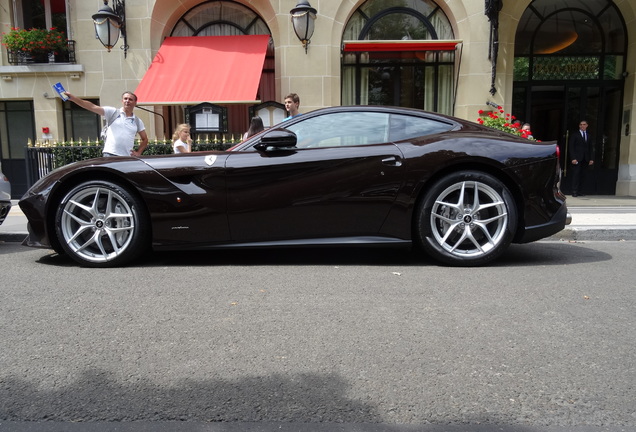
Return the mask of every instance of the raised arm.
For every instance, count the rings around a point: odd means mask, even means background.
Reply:
[[[73,102],[79,106],[87,110],[97,114],[104,117],[105,112],[103,107],[96,105],[89,101],[87,101],[73,95],[67,91],[64,93],[68,96],[69,100]]]

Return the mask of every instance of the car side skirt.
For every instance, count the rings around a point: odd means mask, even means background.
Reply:
[[[242,248],[273,248],[318,247],[346,246],[355,247],[383,247],[410,248],[413,243],[409,240],[377,236],[357,236],[354,237],[320,238],[300,239],[260,242],[227,243],[198,245],[194,244],[182,245],[153,245],[153,249],[158,250],[178,250],[182,249],[195,250],[225,249]]]

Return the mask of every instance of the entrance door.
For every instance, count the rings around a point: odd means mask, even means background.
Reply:
[[[577,132],[580,120],[586,119],[589,125],[588,130],[595,139],[595,165],[588,170],[583,188],[586,194],[607,195],[615,195],[615,187],[617,179],[621,120],[622,93],[619,87],[582,85],[579,81],[571,84],[532,86],[526,89],[517,88],[515,92],[517,111],[526,114],[521,117],[531,123],[533,136],[542,141],[558,140],[561,151],[561,164],[564,175],[561,189],[566,193],[571,193],[571,168],[568,141],[570,134]],[[526,110],[520,107],[526,103]]]
[[[584,186],[584,194],[615,194],[615,185],[617,180],[622,114],[622,99],[626,69],[627,43],[627,29],[620,11],[613,0],[532,0],[522,15],[515,36],[515,53],[513,114],[524,121],[531,122],[533,135],[540,140],[558,140],[562,150],[564,175],[563,190],[569,193],[571,180],[571,164],[565,164],[568,150],[567,137],[578,130],[579,121],[584,119],[588,121],[590,131],[595,140],[595,164],[589,171]]]

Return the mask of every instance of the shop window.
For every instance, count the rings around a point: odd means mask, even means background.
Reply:
[[[369,0],[358,9],[346,25],[343,40],[344,44],[348,41],[395,41],[390,48],[382,51],[368,51],[344,52],[342,64],[342,105],[390,105],[423,109],[446,114],[453,114],[454,91],[455,44],[451,50],[428,50],[424,45],[420,51],[414,51],[407,48],[401,49],[399,42],[419,41],[452,40],[454,36],[449,20],[438,5],[428,0],[416,0],[409,3],[409,7],[394,5],[386,0]]]
[[[36,138],[34,111],[32,101],[0,101],[0,163],[3,173],[10,179],[12,187],[12,198],[17,199],[26,192],[27,187],[27,183],[25,171],[25,149],[29,141],[34,142]]]
[[[1,154],[3,159],[24,159],[24,148],[29,140],[35,141],[35,131],[32,101],[5,101],[0,104],[0,124],[3,132],[0,134],[2,151]]]
[[[97,141],[100,139],[101,125],[101,117],[69,101],[63,102],[64,134],[66,141],[75,141],[79,140],[88,141]],[[100,104],[98,99],[86,99],[90,102],[96,105]]]

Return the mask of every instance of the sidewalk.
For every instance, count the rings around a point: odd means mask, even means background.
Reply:
[[[614,241],[625,240],[636,240],[636,197],[594,196],[579,197],[575,198],[568,196],[566,201],[569,211],[572,216],[572,223],[566,226],[564,230],[549,238],[549,240],[565,240],[569,241],[600,240]],[[9,214],[0,228],[0,242],[22,242],[27,235],[27,220],[17,204],[17,200],[14,200]]]
[[[576,197],[567,196],[567,202],[568,210],[572,216],[572,223],[565,226],[564,230],[552,236],[549,240],[566,240],[570,241],[599,240],[613,241],[628,240],[636,240],[636,197],[618,197],[610,195],[592,195],[594,196]]]
[[[10,211],[6,218],[0,227],[0,242],[22,242],[27,235],[27,220],[18,205],[18,200],[12,200],[12,206]]]
[[[572,215],[572,223],[566,226],[564,230],[549,238],[551,240],[564,240],[573,241],[596,240],[616,241],[625,240],[636,240],[636,197],[620,197],[603,195],[599,196],[572,197],[567,195],[568,212]]]

